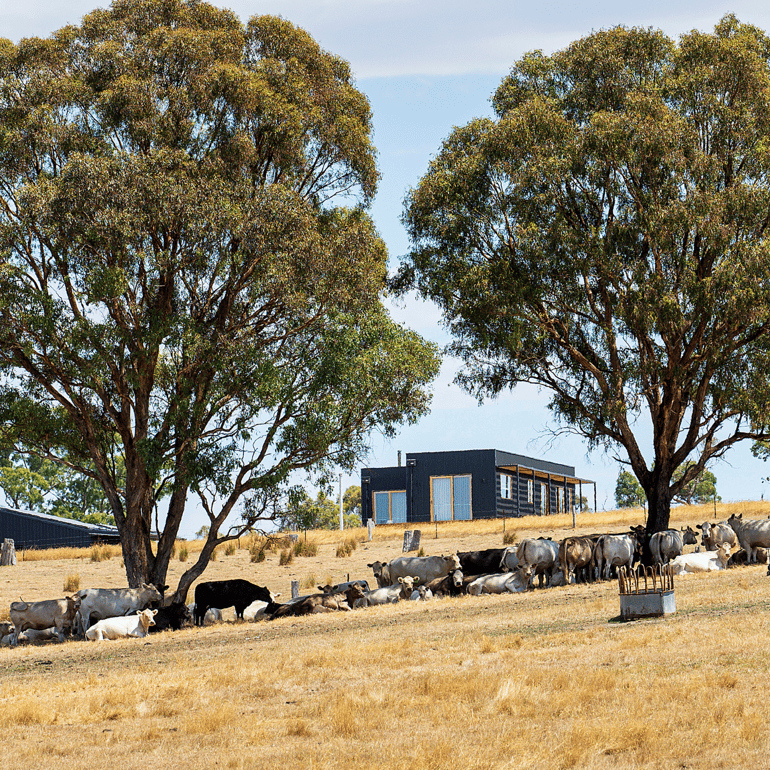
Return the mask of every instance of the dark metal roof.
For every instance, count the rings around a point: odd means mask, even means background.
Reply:
[[[119,542],[119,535],[117,527],[106,525],[99,525],[37,512],[0,507],[0,540],[7,538],[13,539],[17,548],[87,547],[96,542]]]

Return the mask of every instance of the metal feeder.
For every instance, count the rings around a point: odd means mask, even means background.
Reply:
[[[648,617],[662,617],[676,612],[674,589],[673,571],[670,565],[659,565],[651,568],[645,567],[638,569],[619,568],[618,574],[620,601],[620,619],[636,619]]]

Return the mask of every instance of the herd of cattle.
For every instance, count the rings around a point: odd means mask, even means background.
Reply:
[[[146,636],[149,631],[177,630],[193,621],[199,627],[210,616],[221,618],[221,610],[233,607],[237,618],[243,619],[248,607],[254,620],[336,611],[409,600],[426,600],[434,597],[519,592],[533,588],[536,577],[540,587],[611,578],[613,570],[625,566],[631,568],[641,560],[645,543],[644,527],[633,527],[629,533],[568,537],[559,542],[546,538],[525,538],[517,546],[426,557],[400,556],[388,562],[376,561],[369,564],[378,587],[370,590],[367,579],[319,588],[320,592],[278,603],[275,593],[243,579],[203,582],[195,587],[195,604],[188,606],[181,602],[164,603],[163,592],[166,588],[143,584],[138,588],[87,588],[65,598],[31,602],[11,602],[10,621],[0,622],[0,644],[16,645],[22,639],[32,641],[56,638],[62,642],[67,634],[75,634],[90,641]],[[726,522],[699,525],[702,550],[684,554],[684,545],[698,545],[697,532],[690,527],[656,533],[649,540],[650,557],[655,564],[670,564],[674,574],[721,570],[739,563],[767,563],[770,546],[770,520],[746,520],[733,514]],[[731,555],[737,544],[741,550]]]

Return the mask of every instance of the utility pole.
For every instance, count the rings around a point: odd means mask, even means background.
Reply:
[[[342,472],[339,475],[339,519],[340,531],[344,530],[343,504],[342,481]]]

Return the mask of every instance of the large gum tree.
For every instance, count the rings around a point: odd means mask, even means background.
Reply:
[[[561,427],[613,452],[631,467],[649,502],[648,533],[668,527],[672,499],[739,440],[766,438],[770,317],[770,42],[763,32],[726,15],[711,34],[694,31],[675,41],[656,30],[617,28],[597,32],[552,55],[532,52],[516,63],[493,96],[494,119],[478,119],[451,132],[415,189],[408,194],[404,219],[413,243],[395,284],[403,291],[413,288],[439,305],[455,340],[450,349],[465,360],[459,380],[481,399],[526,381],[551,391],[550,407]]]
[[[44,39],[0,40],[0,422],[4,444],[63,463],[101,483],[119,530],[128,582],[163,584],[183,515],[191,499],[209,516],[209,534],[199,559],[181,578],[180,597],[203,571],[215,546],[276,515],[276,502],[294,472],[353,465],[373,428],[386,432],[425,413],[439,358],[433,346],[391,320],[383,306],[387,253],[366,211],[378,182],[368,100],[354,87],[348,63],[321,49],[304,31],[277,17],[253,17],[244,25],[233,13],[196,0],[119,0]]]

